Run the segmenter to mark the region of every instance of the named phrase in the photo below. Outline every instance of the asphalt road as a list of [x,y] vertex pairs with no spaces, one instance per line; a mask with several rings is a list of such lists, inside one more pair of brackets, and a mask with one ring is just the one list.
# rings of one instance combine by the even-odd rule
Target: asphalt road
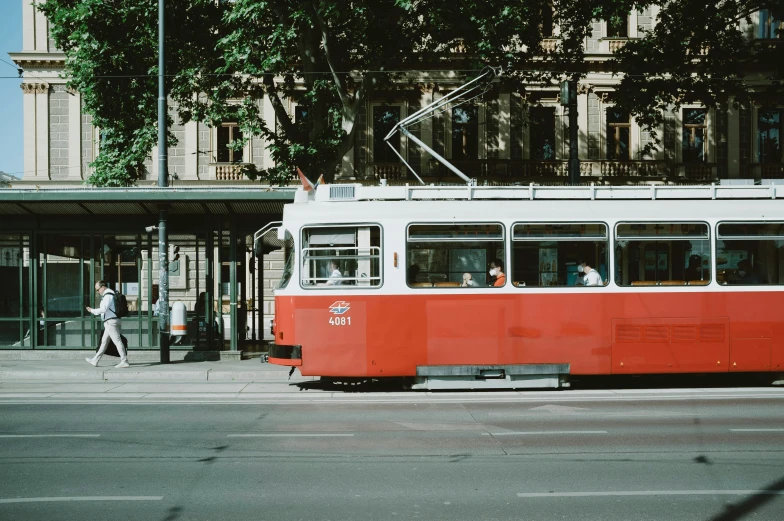
[[132,519],[157,520],[360,520],[383,519],[461,520],[784,520],[784,396],[702,399],[666,391],[649,391],[634,399],[525,400],[494,402],[492,393],[484,401],[414,402],[345,402],[258,404],[0,404],[0,519],[39,520]]

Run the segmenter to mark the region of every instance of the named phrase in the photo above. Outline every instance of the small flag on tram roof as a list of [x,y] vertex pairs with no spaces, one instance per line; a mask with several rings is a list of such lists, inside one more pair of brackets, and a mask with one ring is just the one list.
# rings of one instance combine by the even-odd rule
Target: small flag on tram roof
[[313,185],[303,173],[300,169],[301,168],[297,167],[297,172],[302,184],[305,191],[308,192],[312,191],[314,187]]
[[316,188],[321,184],[326,184],[324,180],[323,174],[321,174],[318,179],[313,188],[315,189]]

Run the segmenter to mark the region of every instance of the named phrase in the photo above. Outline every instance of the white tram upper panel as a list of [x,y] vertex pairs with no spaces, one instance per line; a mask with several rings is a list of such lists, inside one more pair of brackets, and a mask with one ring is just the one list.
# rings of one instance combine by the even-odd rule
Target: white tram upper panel
[[[381,294],[454,292],[468,279],[476,282],[471,291],[507,293],[525,291],[533,293],[559,290],[584,291],[690,291],[743,290],[750,264],[759,283],[754,289],[776,291],[784,285],[784,187],[776,185],[729,187],[710,186],[652,187],[365,187],[357,185],[321,185],[315,194],[298,191],[294,204],[286,205],[279,237],[291,240],[296,260],[289,266],[288,281],[276,294],[367,293]],[[578,290],[580,267],[587,265],[599,273],[602,285]],[[758,232],[750,232],[752,241],[737,236],[738,225],[731,223],[750,223]],[[501,262],[506,280],[496,288],[492,286],[497,277],[487,270]],[[765,235],[764,241],[753,233]]]
[[284,227],[290,224],[372,221],[381,223],[392,220],[462,221],[487,220],[516,222],[522,219],[545,221],[621,221],[637,219],[676,219],[697,220],[752,219],[775,220],[784,218],[784,185],[728,186],[540,187],[464,187],[460,186],[394,187],[367,187],[359,185],[320,185],[314,198],[303,191],[297,192],[296,202],[284,208]]

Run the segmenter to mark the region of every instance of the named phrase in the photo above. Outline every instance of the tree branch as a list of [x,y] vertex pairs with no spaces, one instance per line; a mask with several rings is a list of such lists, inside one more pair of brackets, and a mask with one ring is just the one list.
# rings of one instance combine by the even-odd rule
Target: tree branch
[[314,14],[319,23],[321,34],[321,40],[326,61],[331,73],[341,101],[345,107],[347,100],[347,93],[345,84],[341,79],[336,70],[330,51],[330,40],[328,28],[318,10],[318,6],[313,1],[312,6]]
[[270,72],[263,75],[263,80],[266,90],[267,96],[271,103],[275,112],[276,118],[283,128],[287,136],[291,136],[295,135],[295,130],[290,118],[278,95],[277,87],[275,85],[273,76]]

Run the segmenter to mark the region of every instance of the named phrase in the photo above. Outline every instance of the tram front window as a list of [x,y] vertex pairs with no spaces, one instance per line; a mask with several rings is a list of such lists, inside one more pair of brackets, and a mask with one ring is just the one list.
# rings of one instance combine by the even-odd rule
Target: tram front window
[[284,249],[284,269],[276,289],[280,289],[285,288],[288,284],[292,274],[294,265],[294,247],[293,238],[289,231],[286,229],[283,251]]
[[663,222],[661,223],[621,223],[617,224],[615,249],[616,257],[616,284],[623,286],[664,286],[707,285],[711,279],[710,275],[711,255],[708,225],[703,223],[689,223]]
[[360,225],[356,226],[311,227],[302,228],[301,285],[306,288],[378,287],[382,284],[381,269],[381,228],[376,225]]
[[[513,225],[512,231],[513,281],[516,287],[535,287],[605,285],[608,277],[608,238],[607,225],[603,223],[522,223]],[[599,277],[591,276],[589,285],[584,281],[586,265],[597,272]],[[600,277],[601,284],[595,284]]]
[[717,252],[717,280],[720,284],[741,285],[775,285],[784,284],[784,223],[721,223],[718,227]]
[[419,288],[446,287],[467,289],[481,287],[499,287],[505,284],[504,233],[502,224],[413,224],[409,226],[407,244],[407,282],[410,287]]

